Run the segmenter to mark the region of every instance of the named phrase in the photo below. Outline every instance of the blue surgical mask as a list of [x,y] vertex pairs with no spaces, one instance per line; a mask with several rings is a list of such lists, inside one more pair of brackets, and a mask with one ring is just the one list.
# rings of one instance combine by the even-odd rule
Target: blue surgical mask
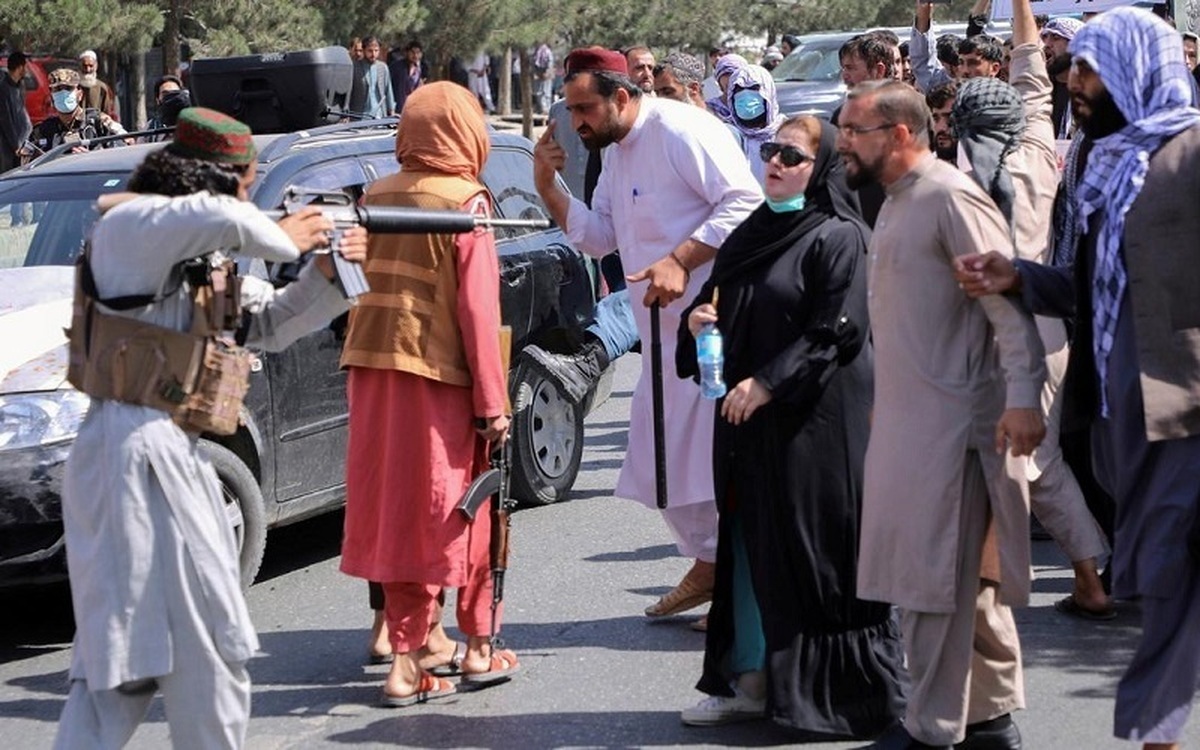
[[67,114],[75,111],[78,106],[77,90],[72,89],[68,90],[61,90],[52,92],[52,100],[55,108],[59,113]]
[[753,121],[763,116],[766,110],[765,100],[759,92],[751,89],[744,89],[737,92],[733,97],[734,111],[740,120],[748,122]]
[[773,200],[769,197],[765,198],[765,202],[774,213],[783,213],[800,211],[805,207],[806,201],[805,194],[801,193],[791,198],[780,201]]

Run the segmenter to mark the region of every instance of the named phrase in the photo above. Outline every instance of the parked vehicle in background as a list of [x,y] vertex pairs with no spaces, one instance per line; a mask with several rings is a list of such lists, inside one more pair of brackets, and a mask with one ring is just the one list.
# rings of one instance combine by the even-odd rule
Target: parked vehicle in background
[[[30,56],[27,61],[23,85],[25,92],[25,106],[33,125],[41,122],[53,114],[49,86],[49,72],[59,68],[79,69],[79,61],[45,56]],[[1,56],[0,61],[0,68],[7,70],[7,56]]]
[[[780,110],[785,116],[814,115],[823,119],[830,119],[833,112],[843,101],[847,90],[841,79],[841,66],[838,52],[845,42],[862,31],[801,36],[801,45],[788,56],[771,72],[776,82],[777,98]],[[907,39],[907,33],[901,40]]]
[[[31,204],[32,223],[15,227],[0,223],[0,587],[65,577],[60,500],[62,468],[90,400],[66,383],[66,341],[63,329],[70,324],[74,262],[97,215],[93,206],[98,195],[122,190],[133,168],[160,144],[143,144],[44,159],[0,177],[0,222],[7,222],[10,203]],[[253,368],[240,430],[232,436],[203,435],[200,443],[215,464],[239,546],[243,582],[249,586],[261,563],[268,527],[299,520],[343,505],[347,430],[346,374],[338,367],[346,316],[277,353],[261,354]],[[611,388],[611,369],[600,377],[583,403],[576,403],[527,365],[520,353],[528,343],[569,354],[592,318],[599,283],[594,264],[570,246],[560,228],[497,228],[502,320],[513,328],[513,368],[510,374],[510,397],[516,411],[512,426],[512,495],[528,503],[550,503],[564,496],[575,480],[582,454],[584,417],[589,409],[606,399]],[[278,208],[289,187],[342,192],[356,199],[368,183],[400,168],[395,156],[395,119],[254,137],[259,151],[258,176],[250,197],[261,208]],[[549,218],[533,183],[532,143],[520,136],[493,131],[491,155],[482,175],[501,218]],[[284,284],[298,268],[243,259],[241,271]]]
[[[841,81],[839,51],[842,45],[851,38],[869,30],[811,34],[800,37],[801,44],[771,72],[775,80],[780,111],[787,117],[806,114],[828,119],[844,100],[847,89]],[[966,24],[934,25],[935,36],[950,33],[965,36]],[[988,32],[1002,37],[1010,33],[1010,24],[1003,22],[989,25]],[[890,27],[902,43],[909,40],[912,27]]]

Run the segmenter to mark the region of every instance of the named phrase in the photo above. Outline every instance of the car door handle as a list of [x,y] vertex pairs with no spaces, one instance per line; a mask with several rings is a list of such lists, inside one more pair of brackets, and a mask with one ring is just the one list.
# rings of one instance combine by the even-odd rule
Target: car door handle
[[501,282],[510,287],[516,287],[521,285],[528,276],[528,263],[522,263],[517,265],[509,266],[502,270],[500,276]]
[[567,286],[574,281],[580,258],[580,254],[568,245],[556,243],[552,246],[555,251],[558,259],[555,269],[555,273],[559,286]]

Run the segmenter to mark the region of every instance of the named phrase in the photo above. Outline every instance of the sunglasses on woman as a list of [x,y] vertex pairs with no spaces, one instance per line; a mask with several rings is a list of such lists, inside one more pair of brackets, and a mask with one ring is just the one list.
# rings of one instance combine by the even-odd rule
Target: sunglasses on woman
[[775,142],[766,142],[760,145],[760,156],[763,162],[767,162],[778,153],[781,163],[787,167],[795,167],[807,161],[812,161],[813,157],[794,146]]

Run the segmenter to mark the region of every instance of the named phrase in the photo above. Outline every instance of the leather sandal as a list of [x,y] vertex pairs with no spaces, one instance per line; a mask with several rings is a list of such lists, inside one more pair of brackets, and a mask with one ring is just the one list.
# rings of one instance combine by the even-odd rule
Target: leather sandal
[[694,608],[712,600],[715,572],[715,566],[710,563],[702,563],[697,561],[675,588],[659,599],[656,603],[645,609],[645,614],[650,617],[663,617],[680,613]]
[[382,706],[395,708],[406,707],[453,695],[457,692],[456,686],[448,680],[436,677],[426,672],[422,672],[415,692],[406,696],[396,696],[384,691],[380,702]]
[[521,669],[515,653],[509,650],[493,650],[489,663],[489,670],[482,672],[462,672],[461,681],[466,684],[477,686],[487,686],[511,679],[512,675]]
[[454,651],[449,661],[443,664],[432,667],[426,670],[431,674],[438,677],[451,677],[460,675],[462,672],[462,665],[467,653],[467,647],[465,643],[459,641],[455,643]]

